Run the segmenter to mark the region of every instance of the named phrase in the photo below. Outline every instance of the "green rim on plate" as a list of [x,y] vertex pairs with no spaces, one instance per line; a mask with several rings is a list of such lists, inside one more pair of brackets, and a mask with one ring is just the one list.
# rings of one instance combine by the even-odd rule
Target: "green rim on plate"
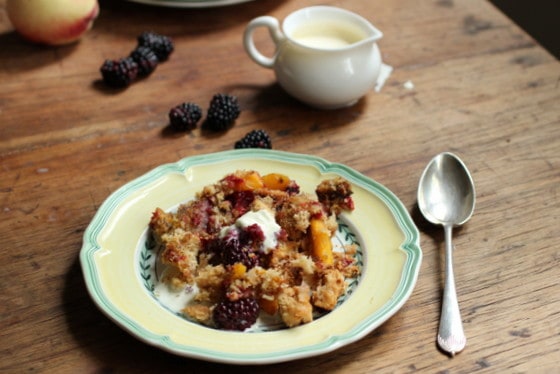
[[[238,364],[268,364],[324,354],[361,339],[397,312],[411,295],[417,279],[422,258],[419,242],[419,233],[405,207],[393,193],[379,183],[344,165],[330,162],[314,156],[262,149],[245,149],[188,157],[177,162],[160,166],[121,187],[109,196],[99,209],[85,232],[80,260],[87,289],[95,303],[110,319],[140,340],[177,355],[219,362]],[[327,177],[340,176],[348,180],[353,186],[356,209],[352,212],[343,214],[341,219],[360,244],[362,251],[362,273],[358,283],[335,310],[308,324],[289,329],[250,333],[222,331],[201,326],[182,318],[161,305],[146,286],[145,271],[140,267],[144,262],[147,225],[151,214],[156,207],[168,209],[188,200],[205,185],[213,183],[237,169],[252,169],[263,173],[280,172],[297,181],[303,191],[312,192],[319,181]]]

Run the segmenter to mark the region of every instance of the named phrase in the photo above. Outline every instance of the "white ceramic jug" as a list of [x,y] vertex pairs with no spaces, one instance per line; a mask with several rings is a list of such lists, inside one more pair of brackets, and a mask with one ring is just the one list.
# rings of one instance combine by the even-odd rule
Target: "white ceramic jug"
[[[290,94],[301,101],[315,107],[326,109],[333,109],[352,105],[374,87],[382,64],[380,53],[376,43],[383,34],[364,18],[350,11],[330,6],[314,6],[298,10],[286,17],[281,28],[278,19],[270,16],[262,16],[254,19],[247,25],[244,35],[244,46],[249,56],[261,66],[274,69],[278,83]],[[254,31],[260,27],[268,28],[272,39],[275,44],[275,54],[271,57],[265,56],[256,48],[253,37]]]

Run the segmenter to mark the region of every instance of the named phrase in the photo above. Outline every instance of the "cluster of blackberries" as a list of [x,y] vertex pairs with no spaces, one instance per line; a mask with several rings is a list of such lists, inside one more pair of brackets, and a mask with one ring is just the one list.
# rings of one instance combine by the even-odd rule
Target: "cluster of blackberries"
[[[230,127],[238,117],[240,113],[240,108],[235,96],[219,93],[214,95],[210,102],[206,118],[204,122],[203,127],[209,130],[216,131],[222,131]],[[195,129],[199,120],[203,117],[201,107],[194,103],[186,102],[173,107],[169,112],[169,116],[170,126],[177,131],[186,131]]]
[[159,63],[168,59],[169,55],[173,52],[174,48],[173,42],[169,37],[151,32],[145,32],[137,37],[138,43],[136,47],[127,57],[111,60],[106,60],[101,66],[100,71],[104,81],[109,87],[120,88],[126,87],[139,77],[144,77],[150,75],[155,69]]

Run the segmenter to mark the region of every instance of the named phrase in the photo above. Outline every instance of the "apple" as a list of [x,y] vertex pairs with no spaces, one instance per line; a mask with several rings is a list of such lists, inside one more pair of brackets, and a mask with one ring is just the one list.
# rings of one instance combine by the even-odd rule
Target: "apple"
[[99,12],[98,0],[7,0],[6,7],[8,16],[15,29],[25,38],[33,42],[51,45],[59,45],[71,43],[79,40],[84,33],[92,27],[93,23]]

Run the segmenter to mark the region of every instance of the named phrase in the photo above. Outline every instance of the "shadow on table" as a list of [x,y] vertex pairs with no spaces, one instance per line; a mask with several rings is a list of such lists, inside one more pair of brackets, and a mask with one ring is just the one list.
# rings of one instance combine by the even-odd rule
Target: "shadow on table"
[[320,109],[314,108],[297,100],[284,91],[279,84],[275,83],[264,85],[241,84],[232,84],[225,87],[226,90],[244,93],[239,97],[243,97],[245,101],[241,103],[243,107],[253,112],[258,116],[257,120],[265,126],[273,126],[276,124],[282,124],[284,129],[286,124],[293,123],[294,118],[298,119],[298,124],[301,124],[300,119],[305,118],[310,118],[309,125],[306,130],[315,131],[319,131],[319,126],[324,125],[330,127],[340,127],[354,122],[364,114],[367,110],[368,96],[361,98],[358,102],[351,106],[335,109]]
[[78,44],[71,44],[63,46],[54,47],[32,43],[25,40],[18,34],[14,30],[0,35],[0,46],[2,46],[0,53],[0,59],[4,56],[9,56],[12,61],[18,60],[18,64],[9,65],[5,63],[0,64],[0,71],[12,74],[35,69],[39,67],[58,63],[67,56],[74,52]]
[[361,340],[359,344],[355,343],[318,357],[271,365],[253,366],[235,366],[191,359],[174,355],[139,341],[115,324],[98,309],[87,292],[78,257],[67,272],[63,298],[63,303],[68,329],[75,340],[77,345],[88,357],[92,370],[105,373],[120,372],[149,373],[161,372],[204,373],[213,372],[244,373],[270,373],[303,372],[318,365],[327,366],[335,371],[354,361],[362,354],[370,350],[381,339],[387,339],[384,335],[391,331],[392,319],[399,318],[398,314]]
[[532,36],[545,48],[549,50],[557,59],[560,59],[560,39],[558,36],[558,2],[548,0],[524,1],[496,0],[489,0],[516,23]]
[[[445,239],[443,226],[434,224],[428,221],[422,214],[416,202],[414,206],[411,210],[410,215],[420,231],[428,235],[432,239],[434,243],[442,253],[445,251]],[[460,232],[466,225],[455,227],[453,229],[453,234],[454,236]],[[441,267],[443,270],[443,263]]]

